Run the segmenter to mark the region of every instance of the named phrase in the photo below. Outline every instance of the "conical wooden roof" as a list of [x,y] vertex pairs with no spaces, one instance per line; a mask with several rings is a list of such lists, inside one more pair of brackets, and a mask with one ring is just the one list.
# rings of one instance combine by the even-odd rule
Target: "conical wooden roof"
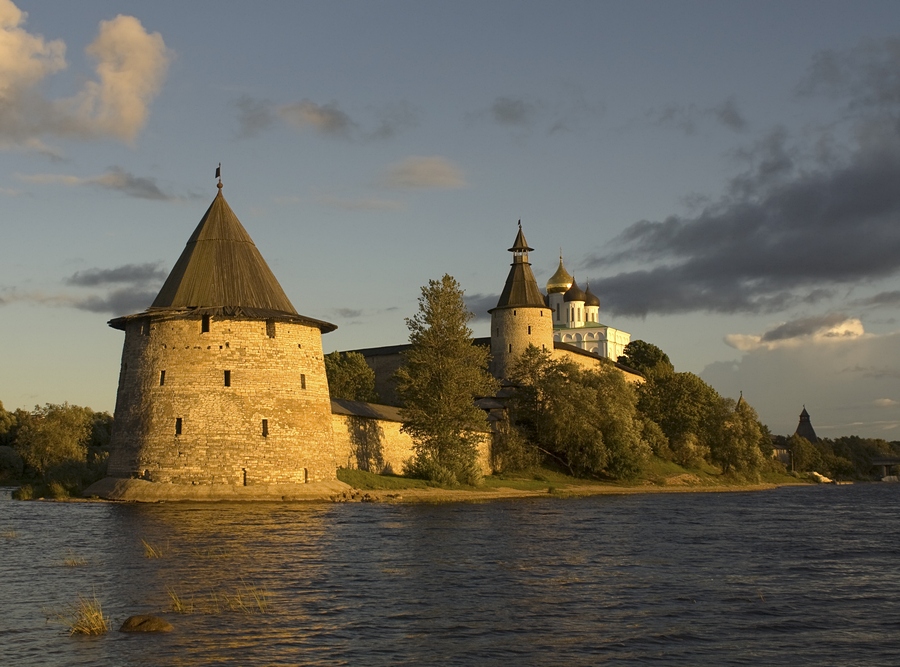
[[519,229],[513,247],[508,250],[513,253],[514,257],[504,288],[501,294],[496,307],[487,312],[502,308],[521,307],[528,307],[547,308],[544,297],[539,288],[529,262],[527,253],[533,249],[528,246],[521,228],[521,221],[519,221]]
[[230,207],[220,189],[195,230],[151,307],[169,309],[235,307],[275,311],[296,315],[296,311],[250,237]]
[[[143,315],[169,312],[195,315],[206,314],[256,318],[276,318],[307,321],[316,324],[323,332],[334,330],[337,326],[299,315],[245,229],[224,198],[220,182],[218,193],[187,242],[186,246],[153,303]],[[133,316],[110,320],[110,326],[123,329],[125,321]]]

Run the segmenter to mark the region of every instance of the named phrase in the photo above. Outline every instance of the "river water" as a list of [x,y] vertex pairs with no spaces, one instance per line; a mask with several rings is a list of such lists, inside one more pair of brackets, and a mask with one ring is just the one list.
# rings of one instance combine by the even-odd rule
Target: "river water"
[[[441,505],[325,504],[132,504],[16,502],[0,491],[0,663],[11,665],[171,666],[178,665],[861,665],[900,665],[900,484],[789,487],[765,492],[610,496]],[[100,637],[69,636],[62,624],[46,619],[81,596],[96,596],[114,625]],[[125,617],[140,613],[161,614],[176,627],[169,634],[135,635],[116,631]],[[254,590],[269,600],[268,612],[228,610],[228,601]],[[169,590],[194,609],[190,614],[174,614]],[[147,558],[144,542],[163,555]]]

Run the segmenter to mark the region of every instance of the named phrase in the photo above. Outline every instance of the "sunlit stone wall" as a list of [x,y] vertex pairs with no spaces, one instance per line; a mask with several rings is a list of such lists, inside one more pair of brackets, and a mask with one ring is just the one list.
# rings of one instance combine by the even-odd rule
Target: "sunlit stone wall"
[[498,378],[507,378],[516,359],[530,344],[540,348],[552,350],[553,340],[553,323],[550,309],[543,308],[524,307],[510,308],[493,309],[491,321],[491,373]]
[[[334,414],[333,419],[336,458],[339,466],[351,469],[362,469],[377,473],[387,472],[402,473],[405,463],[414,456],[413,441],[409,435],[401,431],[401,422],[392,420],[367,418],[352,415]],[[485,432],[478,448],[478,464],[484,475],[490,474],[490,453],[491,435]]]
[[208,333],[202,331],[201,319],[166,319],[162,316],[131,320],[127,323],[117,399],[108,475],[184,484],[227,484],[298,483],[332,480],[336,474],[330,403],[319,328],[296,323],[211,317]]

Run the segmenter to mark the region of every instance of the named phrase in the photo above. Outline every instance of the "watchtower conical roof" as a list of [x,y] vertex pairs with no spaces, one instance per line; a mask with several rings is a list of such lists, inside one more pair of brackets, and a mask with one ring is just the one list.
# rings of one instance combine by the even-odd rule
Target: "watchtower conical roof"
[[534,250],[527,245],[519,220],[518,232],[513,247],[508,249],[513,255],[513,261],[503,290],[501,294],[496,307],[489,312],[499,308],[524,307],[547,308],[544,296],[541,292],[528,260],[528,252]]
[[220,189],[188,241],[183,251],[151,307],[169,309],[196,308],[237,307],[276,311],[297,316],[297,312],[243,226],[226,201]]
[[[316,325],[324,332],[335,330],[335,325],[299,315],[245,229],[224,198],[220,181],[218,193],[188,240],[184,249],[151,306],[141,316],[164,313],[200,315],[205,314],[260,318],[277,318],[302,321]],[[136,316],[130,315],[109,321],[111,327],[124,329],[125,321]]]

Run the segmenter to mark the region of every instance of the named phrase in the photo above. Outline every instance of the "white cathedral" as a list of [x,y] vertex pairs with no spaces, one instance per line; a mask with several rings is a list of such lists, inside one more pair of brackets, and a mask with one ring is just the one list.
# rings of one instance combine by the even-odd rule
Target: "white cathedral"
[[585,291],[581,290],[574,279],[564,267],[562,256],[560,255],[559,267],[547,283],[547,305],[552,311],[554,342],[565,343],[615,361],[624,353],[624,348],[630,341],[630,333],[599,323],[600,300],[590,291],[589,284]]

